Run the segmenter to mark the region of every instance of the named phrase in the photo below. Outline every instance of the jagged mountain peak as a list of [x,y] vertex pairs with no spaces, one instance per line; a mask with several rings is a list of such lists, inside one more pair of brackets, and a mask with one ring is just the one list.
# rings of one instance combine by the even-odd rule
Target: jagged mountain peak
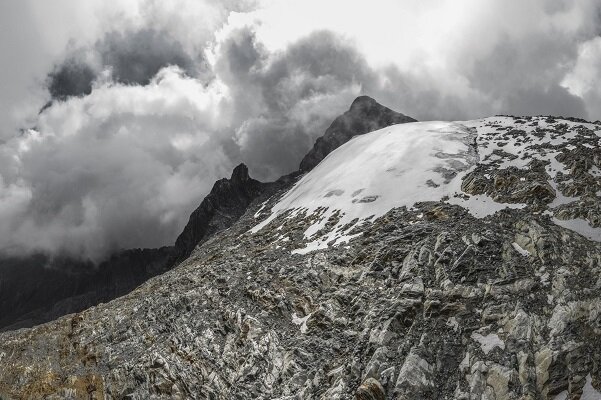
[[241,163],[235,167],[232,172],[230,180],[231,180],[233,184],[245,182],[251,179],[249,175],[248,167],[243,163]]
[[365,110],[365,109],[381,107],[387,108],[376,101],[376,100],[369,96],[365,95],[361,95],[354,99],[350,106],[349,111]]
[[223,178],[215,183],[211,191],[191,215],[189,221],[182,232],[178,237],[175,244],[175,249],[180,258],[186,258],[197,245],[214,233],[230,225],[242,215],[248,206],[262,191],[264,184],[250,177],[247,166],[243,162],[233,169],[230,179]]
[[414,122],[417,120],[394,111],[380,104],[375,100],[368,96],[359,96],[354,100],[349,109],[343,114],[335,119],[326,131],[324,135],[317,139],[314,146],[301,162],[300,166],[300,170],[304,172],[309,171],[322,161],[328,154],[349,140],[356,135],[360,135],[392,125],[401,123]]

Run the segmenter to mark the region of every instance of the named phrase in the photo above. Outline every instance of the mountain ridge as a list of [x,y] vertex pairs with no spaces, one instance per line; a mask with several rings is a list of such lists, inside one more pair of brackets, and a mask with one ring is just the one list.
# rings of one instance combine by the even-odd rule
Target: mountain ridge
[[373,98],[364,95],[356,98],[347,111],[335,119],[326,130],[323,136],[319,137],[316,141],[313,147],[302,160],[299,167],[300,172],[307,172],[313,168],[331,152],[349,140],[355,135],[360,135],[386,127],[395,124],[411,122],[416,122],[416,120],[405,115],[392,110],[376,102]]
[[[54,258],[40,253],[29,257],[0,257],[0,331],[32,326],[124,295],[148,279],[170,269],[189,256],[197,245],[214,234],[230,226],[241,216],[253,199],[282,185],[289,185],[302,171],[296,171],[282,177],[273,183],[263,183],[250,178],[248,168],[242,163],[235,167],[229,179],[224,178],[216,181],[212,189],[191,214],[188,222],[172,246],[165,246],[159,249],[126,249],[113,254],[95,266],[90,262],[67,257]],[[327,146],[323,147],[320,140],[307,156],[314,160],[314,148],[319,148],[319,154],[324,156],[352,136],[351,126],[361,128],[356,134],[366,133],[366,126],[378,126],[412,120],[381,105],[368,96],[358,96],[348,110],[334,121],[324,135]],[[338,127],[336,139],[332,143],[332,126]],[[54,283],[44,286],[44,281]],[[39,275],[43,275],[44,279],[38,279]]]
[[73,398],[350,399],[471,399],[475,400],[601,398],[601,222],[598,218],[601,202],[601,125],[544,117],[492,117],[468,121],[397,124],[353,139],[333,151],[311,171],[286,177],[252,200],[234,224],[204,239],[180,265],[152,278],[124,296],[36,327],[0,335],[0,396],[8,398]]
[[113,254],[95,267],[91,262],[66,257],[55,259],[41,254],[23,258],[5,257],[0,263],[0,331],[32,326],[113,299],[127,293],[148,279],[166,271],[188,256],[197,244],[207,237],[229,226],[241,215],[250,201],[268,187],[249,177],[247,168],[243,163],[235,167],[230,178],[224,178],[216,182],[211,191],[200,204],[173,246],[166,246],[156,249],[127,249]]

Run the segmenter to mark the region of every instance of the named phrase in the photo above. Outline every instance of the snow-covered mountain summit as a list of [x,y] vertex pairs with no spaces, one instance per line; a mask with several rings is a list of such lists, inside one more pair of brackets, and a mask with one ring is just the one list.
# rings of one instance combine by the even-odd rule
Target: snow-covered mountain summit
[[270,210],[270,215],[251,230],[255,233],[281,215],[310,217],[313,222],[304,233],[309,242],[306,247],[294,252],[306,252],[346,242],[359,233],[361,224],[376,219],[396,207],[413,207],[417,202],[442,201],[462,206],[476,217],[488,216],[504,208],[526,208],[552,216],[554,222],[601,242],[601,223],[599,215],[601,199],[599,150],[601,141],[601,127],[593,124],[537,117],[531,118],[493,117],[479,120],[455,122],[418,122],[395,125],[354,138],[330,154],[314,169],[299,180]]
[[474,133],[461,124],[442,122],[418,122],[396,125],[356,137],[329,155],[314,169],[303,177],[271,210],[271,215],[252,230],[256,232],[284,212],[291,211],[293,215],[301,213],[315,218],[315,222],[305,231],[305,237],[317,237],[304,251],[326,248],[329,242],[337,243],[346,242],[352,237],[351,232],[367,221],[376,219],[395,207],[410,207],[420,201],[438,201],[460,192],[461,178],[468,169],[477,162]]

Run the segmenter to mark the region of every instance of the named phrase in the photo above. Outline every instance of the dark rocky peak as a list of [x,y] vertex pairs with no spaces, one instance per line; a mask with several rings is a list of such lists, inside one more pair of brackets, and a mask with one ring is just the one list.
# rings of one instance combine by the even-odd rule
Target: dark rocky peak
[[182,259],[190,255],[194,248],[213,234],[228,227],[243,214],[248,206],[262,191],[264,184],[250,177],[246,165],[241,164],[234,168],[230,179],[223,178],[215,183],[211,191],[191,215],[188,223],[176,241],[175,247],[178,257]]
[[360,135],[395,124],[411,122],[416,122],[416,120],[405,115],[392,110],[380,104],[372,98],[368,96],[359,96],[353,102],[348,111],[335,119],[322,137],[318,138],[312,149],[302,160],[300,166],[300,170],[304,172],[312,169],[331,152],[352,138],[353,136]]
[[369,96],[363,95],[357,97],[352,103],[350,107],[349,111],[354,112],[360,112],[368,110],[387,109],[385,110],[393,111],[380,104],[374,99]]
[[241,163],[233,169],[232,174],[230,180],[235,185],[244,183],[250,180],[251,180],[255,181],[249,176],[248,167],[243,163]]

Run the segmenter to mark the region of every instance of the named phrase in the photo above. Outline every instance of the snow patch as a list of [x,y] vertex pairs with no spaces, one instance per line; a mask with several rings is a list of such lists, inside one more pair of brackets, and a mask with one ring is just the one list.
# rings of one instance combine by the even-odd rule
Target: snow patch
[[521,255],[525,257],[529,257],[531,255],[530,252],[520,246],[518,243],[514,242],[513,241],[512,245],[515,250]]
[[524,208],[527,205],[518,203],[517,204],[496,202],[494,199],[487,195],[483,194],[471,195],[467,197],[459,196],[450,198],[447,203],[457,205],[465,208],[474,216],[478,218],[483,218],[490,215],[507,208],[516,209]]
[[601,242],[601,228],[595,228],[590,226],[586,220],[578,218],[575,219],[563,220],[553,217],[552,219],[554,223],[565,228],[577,233],[589,239],[594,241]]
[[296,325],[300,325],[300,330],[302,334],[306,333],[308,329],[307,324],[308,319],[310,318],[311,314],[309,314],[302,318],[297,316],[295,312],[292,315],[292,323]]
[[[586,380],[580,400],[597,400],[601,399],[601,393],[592,386],[592,379],[590,373],[586,376]],[[567,390],[565,390],[555,396],[553,400],[567,400],[569,394]]]
[[[361,225],[373,221],[395,207],[412,207],[416,202],[445,200],[449,204],[458,205],[468,210],[474,217],[483,218],[506,208],[523,209],[527,204],[509,204],[496,202],[488,195],[468,195],[461,190],[462,179],[476,167],[477,163],[501,169],[512,167],[526,170],[532,160],[544,160],[549,183],[557,194],[544,213],[553,216],[553,208],[581,199],[563,195],[558,188],[557,179],[559,173],[569,175],[570,171],[556,158],[568,145],[568,141],[579,135],[580,126],[594,130],[594,125],[541,117],[534,117],[525,121],[518,118],[497,116],[478,120],[454,122],[420,122],[395,125],[354,138],[328,155],[317,167],[303,177],[266,213],[263,203],[255,218],[268,214],[267,218],[252,228],[251,233],[256,233],[282,214],[289,218],[311,216],[312,222],[304,232],[306,246],[292,251],[298,255],[345,243],[359,235]],[[592,228],[583,220],[562,221],[554,219],[557,224],[577,232],[593,240],[601,241],[601,228]],[[594,166],[588,172],[596,177],[601,175],[599,168]],[[514,248],[525,257],[528,253],[514,244]]]
[[589,373],[586,378],[586,382],[584,388],[583,386],[583,391],[582,395],[580,399],[583,400],[597,400],[601,399],[601,392],[595,389],[592,385],[592,378],[590,374],[591,373]]
[[450,327],[456,332],[457,332],[459,328],[459,324],[456,318],[455,317],[451,317],[446,321],[446,325]]
[[497,334],[491,333],[485,336],[484,336],[477,332],[473,332],[471,336],[472,339],[480,343],[482,351],[487,354],[491,351],[496,347],[498,347],[502,350],[506,349],[504,341],[499,338]]
[[255,220],[256,219],[259,218],[263,210],[266,206],[269,200],[267,200],[262,203],[261,203],[260,207],[254,215]]

